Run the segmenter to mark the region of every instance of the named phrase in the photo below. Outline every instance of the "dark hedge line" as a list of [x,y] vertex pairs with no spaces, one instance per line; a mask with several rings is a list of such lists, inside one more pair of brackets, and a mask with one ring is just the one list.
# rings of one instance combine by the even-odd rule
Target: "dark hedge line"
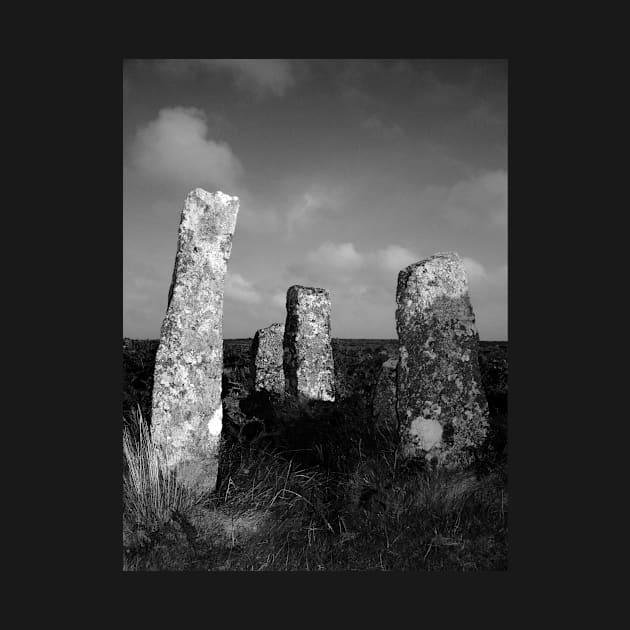
[[[398,340],[350,339],[332,339],[335,366],[336,388],[338,399],[355,397],[365,400],[370,400],[382,363],[396,354]],[[138,404],[144,417],[150,421],[150,414],[154,364],[159,340],[136,340],[123,338],[123,416],[129,416]],[[505,423],[507,419],[508,375],[508,342],[481,341],[480,346],[480,367],[483,385],[489,402],[491,418],[495,424]],[[236,389],[241,396],[245,396],[250,392],[249,367],[251,338],[224,340],[224,396]]]

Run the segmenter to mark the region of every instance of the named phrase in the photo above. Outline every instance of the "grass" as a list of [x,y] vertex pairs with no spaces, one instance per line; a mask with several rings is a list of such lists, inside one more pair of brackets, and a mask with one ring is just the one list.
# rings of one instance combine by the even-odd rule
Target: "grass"
[[201,502],[202,498],[178,482],[173,472],[169,471],[164,454],[151,440],[150,430],[142,417],[140,407],[130,420],[123,424],[123,533],[127,541],[135,540],[136,546],[144,547],[163,532],[170,523],[185,519],[192,509]]
[[219,485],[213,496],[194,496],[179,486],[166,469],[160,452],[152,445],[149,434],[151,389],[156,341],[123,340],[123,570],[239,570],[256,571],[369,570],[462,571],[507,569],[508,497],[505,447],[507,440],[507,344],[481,343],[480,365],[491,416],[490,434],[473,467],[454,472],[401,458],[396,435],[374,427],[370,406],[371,392],[379,367],[395,347],[391,340],[333,340],[338,402],[298,406],[249,397],[249,340],[226,340],[224,359],[224,428]]
[[[192,498],[173,486],[145,433],[139,432],[136,445],[127,444],[127,458],[139,473],[127,477],[126,493],[128,534],[125,541],[124,568],[131,570],[420,570],[499,570],[507,568],[507,495],[505,462],[498,456],[476,469],[451,471],[400,458],[395,434],[376,433],[357,404],[278,405],[272,419],[253,439],[240,432],[228,432],[222,446],[222,469],[216,494]],[[234,413],[235,405],[225,404],[228,415]],[[242,414],[233,421],[243,421]]]
[[235,570],[453,570],[504,569],[507,549],[507,504],[504,480],[499,472],[479,479],[471,472],[451,472],[441,469],[409,466],[386,457],[375,459],[367,457],[358,462],[354,471],[338,473],[319,466],[305,467],[281,453],[265,454],[251,452],[250,459],[244,459],[224,483],[226,493],[219,498],[226,508],[245,511],[251,509],[266,517],[261,534],[243,540],[228,556],[226,567]]

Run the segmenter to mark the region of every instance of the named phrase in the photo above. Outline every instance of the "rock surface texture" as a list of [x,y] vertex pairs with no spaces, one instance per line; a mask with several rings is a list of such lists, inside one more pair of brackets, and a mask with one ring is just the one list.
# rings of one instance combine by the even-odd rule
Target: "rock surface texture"
[[399,358],[397,380],[397,412],[405,452],[411,456],[422,455],[448,465],[465,465],[471,461],[474,451],[485,439],[488,427],[488,406],[482,387],[478,361],[478,335],[469,296],[466,274],[460,257],[455,253],[440,253],[405,268],[398,275],[396,323],[399,340]]
[[283,366],[285,378],[285,394],[300,399],[334,401],[335,397],[334,378],[334,366],[330,333],[330,318],[331,304],[328,290],[294,285],[287,290],[286,306],[287,312],[283,343]]
[[204,490],[215,490],[218,463],[218,451],[222,426],[222,409],[221,394],[223,351],[222,326],[224,282],[239,205],[238,198],[219,192],[213,193],[197,188],[186,197],[180,220],[177,251],[166,315],[161,328],[161,337],[156,356],[152,404],[152,433],[154,441],[165,450],[169,466],[177,471],[178,478],[188,485]]
[[284,395],[285,381],[283,366],[283,342],[285,325],[281,323],[275,323],[257,331],[253,339],[251,347],[251,370],[254,392],[266,391],[270,393]]
[[390,358],[382,364],[381,371],[375,384],[372,408],[376,425],[391,431],[398,431],[397,406],[397,372],[398,360],[394,358]]

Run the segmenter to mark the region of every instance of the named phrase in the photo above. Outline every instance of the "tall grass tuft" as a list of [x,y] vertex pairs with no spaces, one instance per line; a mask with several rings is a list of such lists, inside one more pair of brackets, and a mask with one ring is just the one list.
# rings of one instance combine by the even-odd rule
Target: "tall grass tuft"
[[150,430],[143,418],[139,407],[131,429],[124,425],[123,434],[123,447],[126,469],[123,473],[123,484],[125,516],[134,524],[146,530],[155,531],[170,521],[174,514],[185,514],[200,501],[200,496],[191,489],[178,482],[175,473],[168,468],[164,453],[151,439]]

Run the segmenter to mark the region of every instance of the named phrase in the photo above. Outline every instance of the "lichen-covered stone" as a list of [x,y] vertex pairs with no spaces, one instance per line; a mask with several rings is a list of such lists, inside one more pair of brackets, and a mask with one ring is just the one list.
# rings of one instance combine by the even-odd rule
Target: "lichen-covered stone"
[[382,364],[382,367],[374,388],[374,393],[372,406],[374,419],[377,426],[394,431],[398,431],[397,406],[397,373],[398,359],[390,358]]
[[331,304],[328,290],[294,285],[287,290],[286,306],[287,312],[283,343],[283,366],[285,378],[285,393],[299,399],[334,401],[335,396],[334,379],[334,366],[330,333],[330,318]]
[[474,449],[484,441],[488,427],[488,406],[482,387],[478,361],[478,335],[469,296],[466,274],[460,257],[455,253],[440,253],[412,265],[401,271],[398,276],[396,322],[399,339],[398,389],[397,393],[398,415],[405,450],[408,455],[425,455],[447,464],[466,464],[471,460]]
[[219,192],[213,193],[197,188],[186,197],[180,220],[177,251],[166,315],[162,325],[160,341],[156,356],[152,404],[152,433],[154,442],[165,450],[169,466],[177,471],[178,478],[187,484],[205,490],[214,490],[218,465],[218,453],[222,422],[221,385],[223,353],[222,325],[224,282],[239,205],[238,198]]
[[283,366],[283,349],[284,323],[275,323],[257,331],[253,339],[251,347],[251,372],[254,392],[264,391],[280,395],[284,395],[285,382]]

